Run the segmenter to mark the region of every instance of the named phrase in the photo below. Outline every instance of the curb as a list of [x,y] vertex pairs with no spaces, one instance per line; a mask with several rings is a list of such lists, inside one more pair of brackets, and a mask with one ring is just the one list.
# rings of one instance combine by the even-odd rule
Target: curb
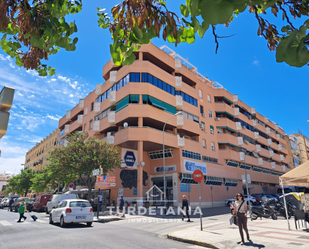
[[123,219],[119,218],[110,218],[108,219],[101,218],[97,219],[94,219],[93,222],[106,223],[114,221],[118,221]]
[[171,234],[170,232],[167,236],[168,239],[174,240],[186,243],[200,246],[208,248],[219,249],[220,249],[220,248],[209,243],[197,240],[189,239],[181,237],[175,236],[172,235],[173,231]]

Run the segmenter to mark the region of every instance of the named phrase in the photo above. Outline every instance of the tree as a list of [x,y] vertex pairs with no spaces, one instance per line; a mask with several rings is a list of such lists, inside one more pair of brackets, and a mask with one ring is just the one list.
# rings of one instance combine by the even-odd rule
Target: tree
[[8,186],[7,188],[9,192],[16,192],[17,194],[24,195],[26,196],[28,191],[29,190],[30,190],[32,184],[31,179],[34,178],[35,172],[31,169],[25,169],[20,171],[22,172],[18,175],[11,177],[13,178],[8,179]]
[[51,174],[51,173],[48,168],[44,168],[40,170],[35,175],[33,179],[31,179],[32,184],[31,189],[32,190],[36,193],[45,192],[48,190],[48,186],[55,187],[55,181],[52,179]]
[[[267,41],[268,48],[272,51],[276,51],[277,62],[285,62],[291,66],[300,67],[308,64],[309,60],[308,46],[309,42],[309,35],[307,31],[309,27],[308,13],[309,9],[309,0],[188,0],[180,6],[182,17],[177,16],[174,12],[169,11],[164,0],[120,0],[119,4],[112,8],[112,21],[104,9],[97,8],[98,14],[98,23],[101,28],[110,30],[113,42],[110,46],[111,57],[116,65],[128,65],[133,63],[135,59],[134,51],[138,50],[141,44],[149,44],[152,38],[161,36],[165,40],[176,45],[181,42],[194,43],[196,34],[203,38],[206,31],[211,28],[217,45],[216,52],[218,48],[218,39],[223,38],[216,33],[216,25],[228,25],[244,11],[248,10],[257,21],[259,26],[257,34],[264,37]],[[60,48],[64,48],[68,51],[74,51],[78,38],[72,39],[71,35],[78,31],[74,22],[68,24],[65,20],[66,15],[78,13],[82,8],[82,1],[60,0],[33,0],[31,6],[28,0],[1,0],[0,5],[0,32],[4,33],[1,43],[1,48],[13,58],[18,66],[37,70],[41,76],[55,74],[55,69],[42,64],[42,59],[48,60],[49,56],[58,52]],[[269,22],[265,17],[266,13],[276,16],[280,15],[287,25],[281,28],[281,33],[276,25]],[[292,22],[292,18],[296,19],[300,18],[306,19],[303,25],[297,28]]]
[[120,154],[117,146],[98,140],[93,137],[88,137],[88,133],[76,132],[67,138],[68,142],[67,146],[58,146],[49,157],[50,162],[46,169],[51,172],[50,176],[65,182],[66,184],[77,179],[84,183],[88,188],[88,201],[91,197],[91,191],[94,185],[94,181],[92,180],[93,170],[102,168],[104,173],[108,173],[121,165]]

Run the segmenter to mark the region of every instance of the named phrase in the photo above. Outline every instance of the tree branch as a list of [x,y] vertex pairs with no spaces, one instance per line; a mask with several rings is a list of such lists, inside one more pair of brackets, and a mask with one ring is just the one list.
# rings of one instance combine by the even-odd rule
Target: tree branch
[[285,13],[285,17],[287,21],[294,30],[295,30],[295,28],[291,22],[290,21],[287,13],[286,10],[283,9],[282,5],[279,5],[279,8]]

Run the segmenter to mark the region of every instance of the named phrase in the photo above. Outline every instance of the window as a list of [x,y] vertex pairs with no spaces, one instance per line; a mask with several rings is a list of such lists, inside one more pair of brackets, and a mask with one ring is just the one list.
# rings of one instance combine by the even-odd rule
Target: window
[[213,142],[211,142],[211,145],[212,151],[215,151],[215,146]]
[[91,105],[91,111],[93,111],[94,107],[94,102],[92,102]]
[[140,73],[130,73],[129,76],[130,74],[129,79],[129,81],[132,82],[140,82]]
[[212,118],[212,110],[209,110],[209,117]]
[[93,120],[91,118],[90,123],[90,129],[93,129]]
[[202,98],[202,92],[203,91],[199,90],[199,97]]
[[84,126],[84,131],[86,131],[86,123]]
[[86,106],[84,115],[87,115],[88,111],[88,106],[87,108]]
[[211,124],[210,126],[210,133],[213,134],[214,134],[214,128]]
[[[155,151],[153,152],[149,152],[149,156],[151,160],[158,159],[162,159],[163,157],[163,151]],[[169,158],[173,157],[173,150],[169,149],[167,150],[165,150],[165,158]]]
[[201,160],[201,154],[199,153],[191,152],[193,151],[182,150],[182,156],[188,158],[199,160]]
[[204,156],[203,155],[202,160],[207,162],[218,163],[218,159]]
[[210,95],[207,95],[207,99],[210,104],[211,102]]
[[200,113],[203,114],[204,112],[203,106],[201,104],[200,106]]
[[203,148],[206,148],[206,140],[204,139],[202,139]]

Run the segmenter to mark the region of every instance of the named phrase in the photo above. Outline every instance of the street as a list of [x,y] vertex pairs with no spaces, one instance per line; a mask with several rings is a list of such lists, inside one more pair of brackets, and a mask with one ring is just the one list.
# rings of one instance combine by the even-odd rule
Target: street
[[179,248],[187,248],[196,249],[201,247],[166,239],[167,233],[193,226],[196,221],[191,223],[184,222],[178,223],[132,223],[127,220],[117,221],[106,223],[93,223],[92,227],[88,227],[84,224],[69,224],[66,228],[62,228],[57,224],[52,226],[48,222],[48,214],[33,212],[30,214],[35,214],[39,219],[35,222],[32,220],[29,213],[24,214],[27,218],[26,222],[16,223],[20,214],[8,212],[6,208],[0,211],[0,248],[7,249],[24,248],[35,249],[44,247],[44,249],[53,248],[97,248],[101,247],[108,248],[168,248],[172,249]]

